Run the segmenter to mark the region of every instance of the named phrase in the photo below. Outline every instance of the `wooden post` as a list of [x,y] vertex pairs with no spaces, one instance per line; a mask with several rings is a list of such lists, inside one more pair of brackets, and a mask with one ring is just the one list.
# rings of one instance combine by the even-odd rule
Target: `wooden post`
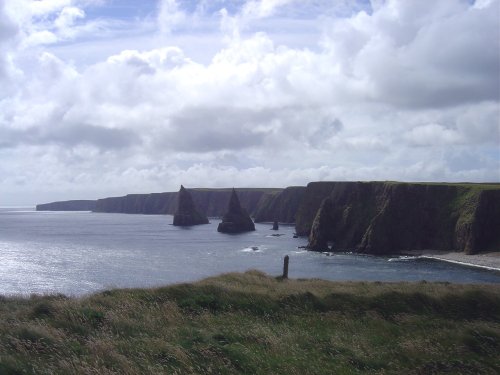
[[287,279],[288,277],[288,271],[289,261],[289,257],[287,254],[284,258],[283,273],[282,277],[283,279]]

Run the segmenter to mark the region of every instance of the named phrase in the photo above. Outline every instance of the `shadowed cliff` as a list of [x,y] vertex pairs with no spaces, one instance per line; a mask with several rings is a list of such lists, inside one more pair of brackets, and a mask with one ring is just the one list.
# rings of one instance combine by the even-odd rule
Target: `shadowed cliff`
[[[95,212],[118,213],[145,214],[175,214],[177,206],[177,199],[178,192],[167,192],[163,193],[143,194],[132,194],[121,197],[115,197],[100,199],[96,202]],[[225,213],[231,193],[231,189],[189,189],[194,204],[201,213],[209,217],[220,217]],[[269,194],[279,193],[283,189],[238,188],[237,191],[242,207],[251,214],[256,210],[262,200]]]
[[268,194],[264,196],[253,214],[256,222],[271,222],[278,221],[282,223],[295,223],[295,217],[306,191],[306,187],[295,186],[293,187],[288,187],[282,191],[274,194]]
[[[310,249],[322,251],[329,249],[332,244],[335,250],[355,251],[375,254],[396,253],[407,250],[424,250],[428,249],[473,252],[500,250],[500,184],[477,184],[370,182],[313,182],[304,187],[291,187],[284,189],[262,189],[252,188],[236,190],[243,209],[255,218],[256,222],[268,221],[295,222],[297,235],[310,236]],[[98,212],[150,214],[174,214],[177,204],[177,192],[150,194],[135,194],[122,197],[107,198],[87,203],[95,206],[92,210]],[[190,189],[192,200],[201,213],[210,217],[221,217],[226,210],[232,189]],[[37,206],[37,210],[74,210],[78,208],[69,201]],[[322,210],[318,211],[325,198],[330,198]]]
[[309,234],[309,246],[312,250],[325,251],[332,245],[334,250],[346,250],[373,254],[396,253],[406,250],[415,250],[436,249],[474,253],[487,250],[498,251],[500,243],[498,229],[500,225],[500,185],[462,184],[421,184],[382,182],[321,182],[309,184],[297,216],[296,226],[297,232],[303,235]]

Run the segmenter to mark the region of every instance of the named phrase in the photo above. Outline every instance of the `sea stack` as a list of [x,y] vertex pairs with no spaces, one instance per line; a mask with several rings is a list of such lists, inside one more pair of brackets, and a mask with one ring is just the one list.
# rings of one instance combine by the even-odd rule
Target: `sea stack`
[[181,185],[178,195],[177,210],[174,216],[173,223],[174,226],[190,226],[209,223],[208,219],[206,215],[200,213],[196,208],[193,201],[190,193]]
[[233,188],[228,206],[228,210],[224,216],[223,215],[222,221],[218,226],[217,231],[224,233],[238,233],[250,231],[255,231],[255,226],[252,220],[246,211],[242,208],[235,190]]

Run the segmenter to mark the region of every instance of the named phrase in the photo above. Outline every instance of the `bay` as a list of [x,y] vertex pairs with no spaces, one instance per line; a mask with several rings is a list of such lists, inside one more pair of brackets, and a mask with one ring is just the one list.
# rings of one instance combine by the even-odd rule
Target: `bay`
[[172,227],[172,215],[136,215],[81,212],[37,212],[30,208],[0,208],[0,295],[18,295],[63,293],[67,295],[78,296],[110,288],[149,287],[196,280],[226,272],[239,272],[255,269],[277,276],[281,274],[284,255],[290,255],[289,277],[294,278],[318,278],[332,280],[396,281],[436,281],[466,283],[500,283],[500,273],[436,261],[413,258],[379,257],[350,254],[330,255],[305,251],[299,248],[307,243],[306,238],[293,238],[294,226],[281,225],[277,232],[271,230],[271,224],[256,224],[256,231],[237,235],[220,234],[216,230],[219,219],[212,219],[210,224],[186,228]]

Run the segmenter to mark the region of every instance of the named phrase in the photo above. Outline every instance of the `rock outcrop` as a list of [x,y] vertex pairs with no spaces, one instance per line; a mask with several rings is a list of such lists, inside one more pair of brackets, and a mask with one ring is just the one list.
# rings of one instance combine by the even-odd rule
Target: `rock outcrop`
[[[420,250],[431,249],[474,253],[482,251],[500,251],[500,234],[496,228],[500,228],[500,186],[492,184],[488,185],[472,184],[433,184],[378,182],[334,182],[332,183],[312,183],[308,185],[308,191],[299,211],[296,230],[302,234],[309,230],[309,247],[313,250],[324,251],[329,249],[328,243],[332,243],[335,250],[375,254],[401,253],[407,250]],[[316,203],[321,198],[322,203]],[[312,214],[315,218],[309,219]]]
[[306,187],[292,186],[294,187],[288,187],[282,191],[271,193],[264,195],[253,213],[256,222],[272,222],[276,220],[282,223],[295,223],[295,217],[306,192]]
[[235,190],[233,188],[231,195],[227,211],[224,215],[221,223],[219,223],[217,230],[218,232],[227,233],[238,233],[250,231],[255,231],[255,226],[252,220],[246,211],[242,208]]
[[204,224],[208,224],[209,222],[207,216],[202,214],[197,210],[190,194],[182,185],[180,189],[177,196],[177,209],[173,219],[173,226],[190,226]]
[[310,238],[308,246],[309,249],[315,251],[324,251],[329,250],[329,241],[333,240],[329,236],[331,226],[335,224],[334,220],[331,214],[333,210],[333,203],[331,198],[327,197],[322,202],[313,221],[312,226]]

